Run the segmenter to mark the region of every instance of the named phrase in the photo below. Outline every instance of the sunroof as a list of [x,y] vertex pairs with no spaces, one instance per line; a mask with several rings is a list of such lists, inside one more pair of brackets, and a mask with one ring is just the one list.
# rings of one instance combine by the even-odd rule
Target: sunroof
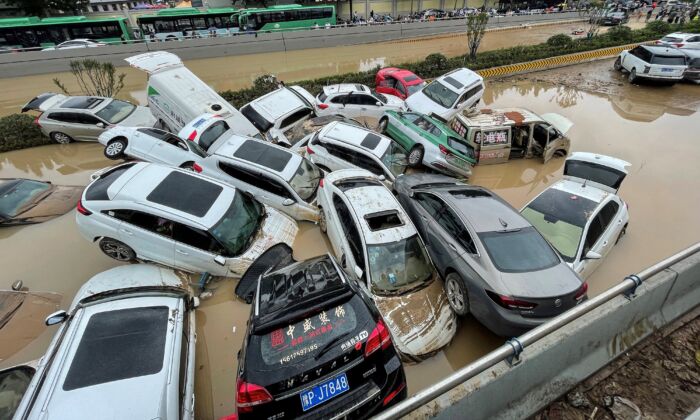
[[473,189],[464,189],[460,190],[452,190],[448,192],[453,196],[459,198],[468,198],[485,197],[489,197],[493,196],[490,193],[483,190]]
[[451,77],[447,76],[444,80],[448,83],[454,87],[458,89],[461,89],[464,85],[459,82],[455,79]]
[[372,150],[377,147],[381,139],[381,137],[377,135],[372,133],[368,133],[361,143],[361,146]]
[[172,208],[198,217],[203,217],[211,207],[223,190],[223,187],[195,176],[176,171],[172,171],[146,198],[148,201]]
[[246,140],[238,149],[233,156],[237,158],[249,161],[266,167],[275,171],[280,172],[284,169],[292,157],[292,153],[267,145],[267,144],[250,140]]
[[400,218],[397,211],[392,210],[365,215],[365,218],[371,231],[375,231],[387,229],[396,227],[401,226],[404,224]]
[[63,108],[80,109],[90,109],[95,107],[101,103],[104,99],[92,97],[75,97],[68,100],[60,106]]
[[90,318],[84,331],[63,385],[65,391],[131,378],[154,374],[161,371],[164,359],[166,336],[168,329],[169,308],[165,306],[126,309],[97,313]]
[[364,91],[365,90],[364,86],[360,84],[356,84],[355,86],[356,90],[360,91]]

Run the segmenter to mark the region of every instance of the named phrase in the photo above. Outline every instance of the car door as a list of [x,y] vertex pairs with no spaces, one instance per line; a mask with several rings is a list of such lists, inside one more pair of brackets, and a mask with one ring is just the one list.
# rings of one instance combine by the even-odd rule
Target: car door
[[425,208],[428,213],[432,216],[429,221],[427,232],[428,239],[432,249],[431,257],[442,273],[444,273],[445,268],[454,260],[460,257],[464,252],[462,245],[469,246],[473,249],[473,242],[468,232],[459,218],[449,206],[436,196],[428,193],[420,193],[415,195],[419,199],[419,204]]
[[641,46],[637,46],[639,47],[634,48],[624,55],[621,63],[624,68],[629,71],[634,68],[639,67],[641,61],[640,57],[644,50]]
[[354,271],[354,267],[357,267],[364,272],[365,270],[363,246],[360,234],[354,219],[348,206],[335,191],[332,195],[333,199],[333,210],[336,215],[336,219],[337,223],[328,223],[328,235],[333,245],[334,251],[340,262],[343,269],[354,278],[357,278]]
[[218,264],[213,260],[218,256],[225,256],[225,250],[209,233],[203,230],[177,222],[173,222],[173,234],[175,258],[175,267],[189,271],[200,272],[205,271],[213,275],[220,276],[225,276],[229,274],[226,267]]
[[177,166],[189,160],[196,161],[196,157],[191,153],[185,141],[169,133],[166,133],[156,142],[154,147],[151,150],[150,154],[159,161],[165,164]]
[[115,209],[109,210],[105,214],[123,222],[119,226],[119,240],[130,246],[138,254],[139,258],[164,264],[171,267],[175,267],[174,250],[174,244],[172,238],[173,222],[165,218],[133,209]]
[[684,48],[700,49],[700,35],[696,35],[688,38],[685,42]]
[[354,93],[345,96],[345,103],[342,114],[348,117],[352,118],[356,118],[362,116],[369,116],[367,113],[367,107],[361,97],[365,95]]
[[481,94],[483,94],[483,85],[480,83],[472,87],[463,94],[461,96],[456,102],[455,108],[459,114],[461,112],[465,109],[473,106],[477,104],[481,97]]
[[369,156],[364,153],[366,152],[356,151],[351,155],[351,163],[357,167],[368,171],[372,173],[377,176],[382,176],[387,177],[387,175],[382,165],[381,165]]
[[72,125],[75,135],[74,139],[84,141],[96,141],[100,134],[104,131],[106,124],[95,116],[94,115],[82,112],[74,112],[73,117],[74,122]]
[[375,97],[371,95],[367,94],[352,95],[357,97],[353,98],[357,101],[360,107],[360,116],[364,116],[379,119],[382,115],[384,111],[384,104]]
[[[623,220],[619,217],[620,209],[620,204],[611,198],[598,212],[591,220],[589,231],[584,242],[584,248],[581,255],[580,270],[576,270],[584,278],[588,277],[602,262],[614,245],[616,239],[623,227]],[[590,259],[586,257],[590,250],[600,255],[600,259]]]
[[135,157],[150,161],[155,158],[149,154],[156,144],[167,132],[161,130],[150,128],[141,128],[136,130],[133,137],[128,140],[129,144],[130,154]]
[[330,99],[329,103],[329,109],[330,113],[334,114],[338,114],[350,117],[352,115],[346,114],[346,102],[349,95],[343,94],[339,94]]
[[500,127],[475,131],[473,143],[480,145],[478,164],[496,164],[508,161],[510,155],[511,145],[511,131],[509,127]]

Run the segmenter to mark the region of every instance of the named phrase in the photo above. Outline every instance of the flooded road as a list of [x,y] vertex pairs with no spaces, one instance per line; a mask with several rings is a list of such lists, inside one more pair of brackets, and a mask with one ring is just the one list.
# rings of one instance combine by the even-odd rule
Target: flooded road
[[[218,91],[248,87],[257,76],[273,73],[286,82],[371,69],[375,67],[424,59],[428,55],[437,51],[449,57],[464,54],[467,46],[466,36],[461,33],[433,37],[331,48],[324,48],[217,58],[186,61],[187,67]],[[30,99],[40,93],[58,91],[51,78],[59,78],[71,92],[80,92],[71,73],[0,79],[0,116],[15,113]],[[481,46],[481,51],[513,46],[539,43],[558,33],[569,33],[583,24],[563,24],[487,32]],[[125,86],[119,96],[124,99],[145,104],[146,73],[127,67],[118,69],[126,74]]]
[[[672,87],[632,86],[611,69],[611,60],[488,82],[483,107],[525,106],[537,113],[558,112],[576,123],[569,132],[573,151],[590,151],[613,155],[631,162],[630,173],[621,188],[620,195],[630,206],[630,225],[626,235],[589,279],[589,296],[595,295],[623,278],[697,241],[700,225],[697,210],[700,206],[700,193],[696,181],[700,175],[700,147],[697,142],[700,123],[697,112],[700,107],[700,86],[680,85]],[[66,309],[78,288],[91,276],[116,264],[78,234],[73,214],[70,213],[40,225],[0,229],[0,265],[3,269],[1,289],[8,289],[13,281],[21,279],[29,290],[55,292],[61,297],[54,303]],[[197,418],[212,419],[234,412],[235,399],[236,355],[242,342],[250,307],[233,298],[234,280],[217,280],[207,286],[214,296],[203,300],[197,312],[196,406]],[[102,157],[102,148],[97,143],[47,146],[0,154],[0,177],[20,176],[66,184],[85,185],[91,172],[111,163]],[[516,207],[520,207],[561,176],[564,160],[555,159],[544,165],[535,159],[475,168],[471,182],[490,188]],[[462,320],[456,337],[448,348],[427,361],[406,367],[409,393],[414,393],[479,357],[504,342],[468,317]],[[27,330],[24,339],[27,345],[0,361],[1,368],[40,357],[56,329],[50,328]],[[329,252],[327,241],[316,226],[303,222],[294,246],[295,258],[303,259]],[[0,344],[6,331],[0,330]]]

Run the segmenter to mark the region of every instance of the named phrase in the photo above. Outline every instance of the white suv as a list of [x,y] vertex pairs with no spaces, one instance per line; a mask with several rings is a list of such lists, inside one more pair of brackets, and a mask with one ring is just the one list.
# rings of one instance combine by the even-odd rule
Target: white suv
[[685,70],[687,67],[687,56],[680,50],[674,47],[641,45],[629,50],[622,51],[614,63],[615,70],[622,71],[627,71],[629,74],[628,79],[631,84],[637,82],[641,79],[644,79],[675,83],[683,79]]
[[395,179],[407,170],[407,151],[397,143],[387,137],[365,128],[342,122],[334,122],[329,124],[307,140],[305,152],[310,159],[320,168],[327,172],[343,169],[357,168],[367,170],[379,177],[387,187],[392,188]]
[[467,108],[476,106],[483,94],[484,88],[483,78],[478,74],[466,68],[460,68],[452,71],[435,79],[420,90],[407,98],[406,104],[410,110],[427,115],[435,114],[448,121]]
[[55,312],[47,317],[46,325],[60,325],[46,353],[42,358],[18,406],[14,418],[29,419],[67,418],[76,420],[100,418],[102,413],[111,418],[156,419],[177,419],[188,420],[194,418],[195,315],[196,299],[191,297],[186,283],[170,270],[151,265],[128,265],[114,268],[94,276],[81,287],[68,310]]
[[141,162],[124,164],[103,172],[87,187],[77,207],[76,221],[81,234],[88,240],[99,243],[100,249],[107,255],[120,261],[147,260],[191,272],[207,272],[217,276],[241,276],[251,263],[268,248],[278,243],[284,243],[291,246],[298,230],[296,223],[287,216],[258,202],[249,195],[217,181],[186,170]]
[[323,90],[316,98],[317,115],[341,115],[350,118],[368,117],[378,119],[387,110],[402,111],[406,110],[406,106],[403,100],[395,96],[378,93],[365,85],[359,84],[351,84],[347,83],[327,86],[324,86]]
[[658,45],[673,46],[679,48],[692,49],[696,49],[700,48],[700,34],[694,33],[687,33],[676,32],[667,35],[660,39],[655,42]]

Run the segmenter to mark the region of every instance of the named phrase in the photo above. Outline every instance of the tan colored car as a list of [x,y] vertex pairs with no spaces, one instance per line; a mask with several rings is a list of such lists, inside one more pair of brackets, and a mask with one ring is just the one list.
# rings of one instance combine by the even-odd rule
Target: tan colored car
[[540,157],[544,163],[554,156],[566,156],[570,148],[570,140],[565,136],[573,123],[566,118],[558,114],[548,113],[540,116],[523,108],[505,108],[501,109],[483,109],[474,111],[466,115],[458,114],[450,123],[451,128],[467,140],[474,149],[478,164],[489,164],[504,163],[511,159]]
[[58,186],[47,182],[25,179],[6,179],[0,178],[0,226],[4,226],[39,223],[64,214],[75,207],[85,187],[75,186]]

